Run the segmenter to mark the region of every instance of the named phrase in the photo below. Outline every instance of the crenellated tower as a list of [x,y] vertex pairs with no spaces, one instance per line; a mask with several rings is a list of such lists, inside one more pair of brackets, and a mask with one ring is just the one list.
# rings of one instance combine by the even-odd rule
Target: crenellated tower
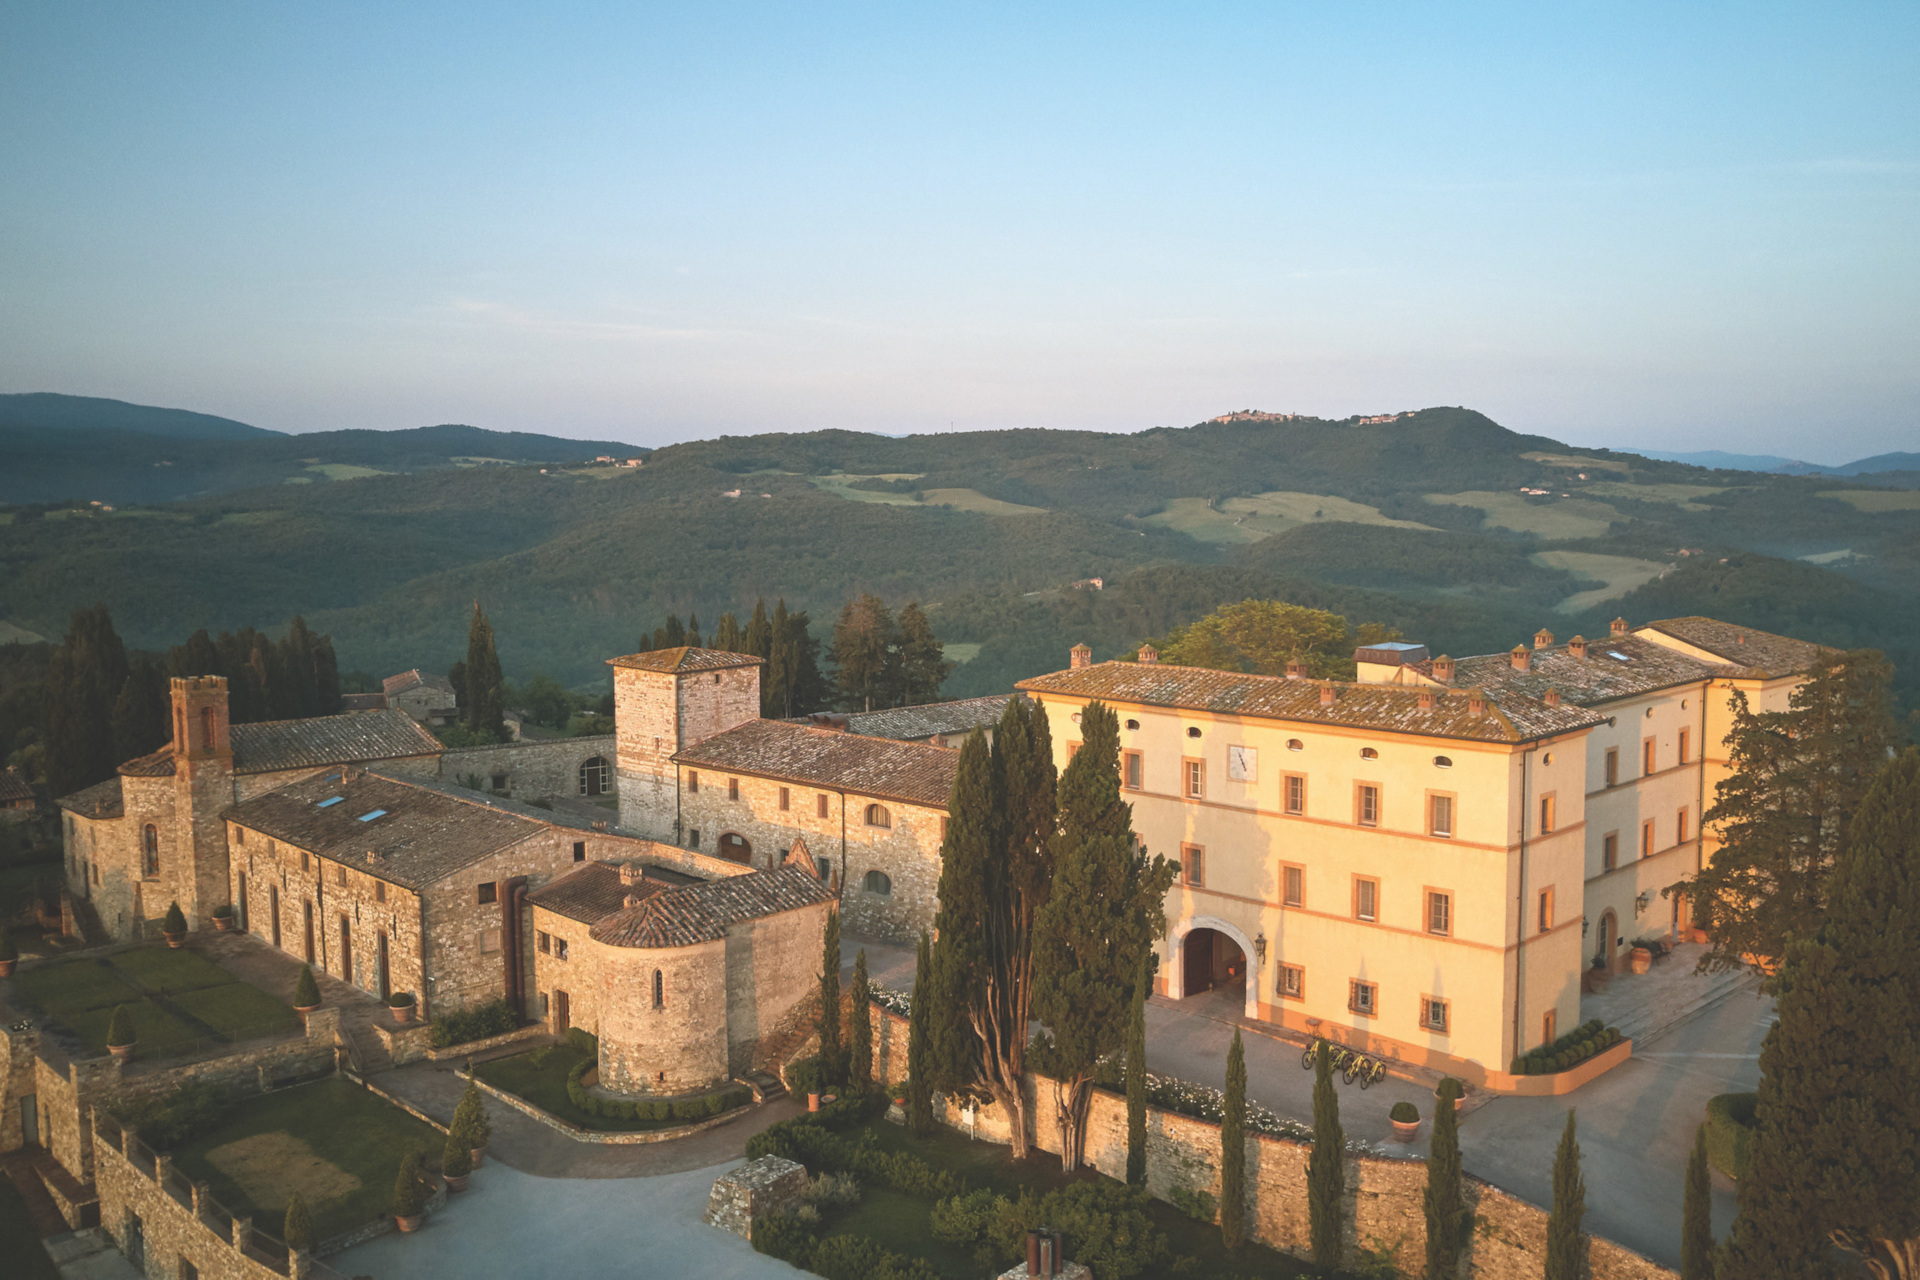
[[161,878],[170,899],[149,902],[144,913],[157,918],[166,908],[168,900],[178,900],[191,928],[205,928],[212,910],[229,899],[228,856],[222,814],[235,800],[227,679],[219,676],[195,676],[171,680],[174,775],[174,856],[168,860],[172,871]]

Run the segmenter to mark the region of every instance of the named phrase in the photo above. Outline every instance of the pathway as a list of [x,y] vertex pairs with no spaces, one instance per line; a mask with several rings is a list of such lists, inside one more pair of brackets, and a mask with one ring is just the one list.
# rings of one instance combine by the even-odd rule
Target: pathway
[[1633,975],[1629,970],[1611,978],[1606,992],[1582,996],[1581,1021],[1597,1018],[1605,1024],[1618,1027],[1623,1036],[1637,1043],[1651,1041],[1703,1012],[1738,991],[1757,991],[1760,980],[1747,970],[1702,974],[1695,971],[1699,958],[1709,950],[1705,944],[1680,944],[1664,959],[1655,962],[1646,975]]

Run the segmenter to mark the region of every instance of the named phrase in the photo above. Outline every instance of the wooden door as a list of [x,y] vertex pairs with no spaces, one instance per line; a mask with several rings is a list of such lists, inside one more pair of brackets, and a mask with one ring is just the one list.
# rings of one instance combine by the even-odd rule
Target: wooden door
[[312,901],[303,901],[303,920],[304,942],[303,957],[306,963],[313,964],[315,957],[315,940]]
[[1183,944],[1183,996],[1191,996],[1210,990],[1213,984],[1214,941],[1215,933],[1209,929],[1196,929],[1188,934]]
[[391,994],[389,963],[389,943],[388,936],[383,930],[377,933],[377,971],[379,995],[384,1002]]
[[343,913],[339,918],[340,966],[340,978],[351,986],[353,982],[353,956],[351,942],[351,929],[350,918]]
[[269,893],[270,927],[272,945],[277,949],[281,948],[282,942],[278,887],[270,884]]
[[570,1010],[568,993],[556,989],[552,994],[552,1014],[553,1032],[556,1036],[564,1037],[570,1028]]

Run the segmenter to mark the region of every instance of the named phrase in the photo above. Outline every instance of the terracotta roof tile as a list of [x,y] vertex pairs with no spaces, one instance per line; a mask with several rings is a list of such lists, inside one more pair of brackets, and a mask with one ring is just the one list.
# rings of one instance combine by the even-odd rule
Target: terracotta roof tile
[[1744,668],[1750,676],[1763,678],[1809,672],[1823,653],[1832,654],[1839,651],[1815,644],[1705,617],[1693,616],[1651,622],[1636,630],[1660,633],[1715,655],[1728,664]]
[[[1568,703],[1553,707],[1533,697],[1501,692],[1476,714],[1470,707],[1470,691],[1405,685],[1337,683],[1332,703],[1321,702],[1322,682],[1152,663],[1107,662],[1020,681],[1020,690],[1100,700],[1110,704],[1156,706],[1321,725],[1349,727],[1444,738],[1514,743],[1585,728],[1602,722],[1602,717]],[[1433,694],[1427,710],[1420,707],[1422,692]]]
[[678,764],[780,780],[945,809],[957,774],[958,752],[932,746],[809,727],[778,721],[756,720],[706,739],[672,757]]
[[590,862],[528,894],[528,902],[564,917],[592,925],[625,908],[628,896],[646,898],[669,889],[702,883],[695,878],[666,868],[644,867],[632,883],[622,882],[619,864],[608,862]]
[[117,776],[57,800],[59,807],[82,817],[101,819],[118,819],[125,815],[121,778]]
[[774,869],[666,890],[648,897],[632,907],[625,907],[595,925],[589,936],[610,946],[645,948],[681,947],[723,938],[729,924],[834,901],[834,893],[803,867],[785,865]]
[[764,664],[765,660],[754,655],[686,646],[680,646],[608,659],[608,664],[616,667],[670,673],[705,671]]
[[231,731],[235,773],[247,774],[342,763],[439,755],[445,748],[432,734],[399,710],[382,710],[286,721],[233,725]]
[[849,714],[845,718],[849,731],[859,735],[904,740],[922,740],[938,735],[963,735],[977,727],[989,728],[997,722],[1014,695],[1008,694]]
[[[1562,698],[1579,705],[1592,705],[1709,679],[1723,673],[1722,669],[1647,640],[1631,636],[1588,641],[1586,658],[1574,657],[1566,644],[1529,649],[1529,671],[1515,670],[1509,653],[1462,658],[1456,661],[1454,686],[1478,686],[1497,692],[1496,698],[1514,694],[1540,699],[1549,688],[1556,689]],[[1432,662],[1410,664],[1414,670],[1431,677]]]
[[34,799],[34,790],[11,769],[0,769],[0,803],[5,803]]
[[384,678],[382,684],[384,694],[391,696],[422,686],[451,695],[456,691],[447,677],[413,670]]

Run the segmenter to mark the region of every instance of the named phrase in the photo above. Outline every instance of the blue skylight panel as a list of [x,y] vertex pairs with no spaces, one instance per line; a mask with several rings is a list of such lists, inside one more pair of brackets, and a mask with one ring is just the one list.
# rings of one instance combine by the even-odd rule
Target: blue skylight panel
[[383,816],[387,811],[383,809],[375,809],[359,816],[358,821],[364,822],[368,822]]
[[333,796],[319,802],[316,807],[325,808],[340,803],[344,797],[340,796]]

